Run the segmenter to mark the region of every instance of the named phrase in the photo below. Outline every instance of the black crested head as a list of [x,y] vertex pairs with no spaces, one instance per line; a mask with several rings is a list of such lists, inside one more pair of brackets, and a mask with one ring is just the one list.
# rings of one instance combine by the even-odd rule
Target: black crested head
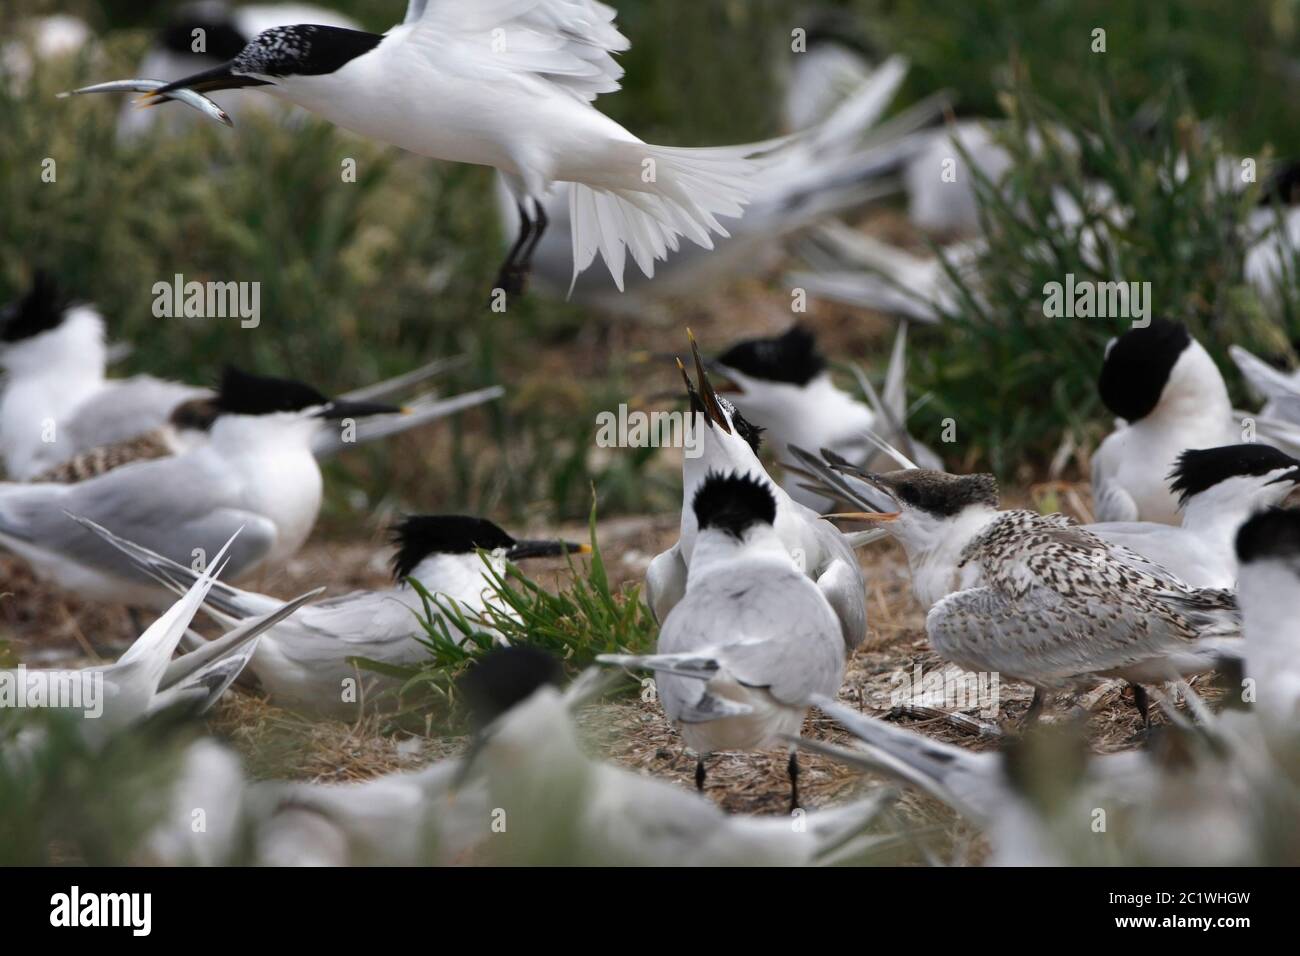
[[[247,45],[249,39],[235,24],[232,11],[223,4],[197,3],[185,6],[159,33],[157,43],[171,53],[206,56],[223,62],[234,59]],[[202,30],[203,50],[195,51],[195,30]]]
[[1300,560],[1300,509],[1271,508],[1255,514],[1242,525],[1236,536],[1236,550],[1238,559],[1243,565],[1260,560],[1277,559]]
[[980,505],[997,508],[999,504],[998,484],[994,476],[987,474],[956,475],[925,469],[910,469],[890,472],[873,476],[872,481],[894,496],[903,505],[941,517],[954,517],[969,506]]
[[762,440],[761,436],[765,429],[748,421],[730,401],[718,395],[717,401],[727,414],[733,428],[746,442],[754,453],[758,454]]
[[817,350],[815,337],[808,329],[796,324],[779,336],[744,340],[735,344],[716,359],[717,363],[754,378],[803,386],[826,369],[825,360]]
[[391,539],[399,549],[392,562],[394,576],[398,581],[407,576],[428,556],[435,553],[452,554],[467,554],[480,549],[490,551],[513,546],[516,540],[492,522],[480,517],[455,515],[410,515],[390,527]]
[[381,35],[331,26],[304,24],[272,28],[257,35],[231,62],[231,71],[238,75],[275,76],[279,77],[321,75],[333,73],[350,61],[374,49],[384,39]]
[[258,415],[297,411],[328,404],[328,398],[307,384],[291,380],[255,375],[227,365],[224,370],[214,406],[223,414]]
[[1179,495],[1180,505],[1186,504],[1190,498],[1230,478],[1237,476],[1261,476],[1276,470],[1300,468],[1300,461],[1269,445],[1257,443],[1244,443],[1213,448],[1187,450],[1181,454],[1169,475],[1171,491]]
[[1144,328],[1133,328],[1117,338],[1104,359],[1098,384],[1102,401],[1111,412],[1129,422],[1134,422],[1146,417],[1157,405],[1175,364],[1193,340],[1183,324],[1157,318]]
[[560,660],[538,648],[527,645],[515,645],[490,652],[469,669],[459,681],[457,686],[466,704],[471,725],[480,732],[499,717],[527,699],[544,686],[560,687],[563,671]]
[[757,523],[773,524],[776,513],[776,502],[771,490],[757,478],[736,473],[726,475],[711,471],[693,498],[692,506],[700,529],[717,528],[739,539],[747,529]]
[[16,342],[33,337],[58,327],[62,322],[68,303],[62,296],[54,278],[44,270],[38,270],[33,277],[32,285],[23,297],[0,311],[0,342]]

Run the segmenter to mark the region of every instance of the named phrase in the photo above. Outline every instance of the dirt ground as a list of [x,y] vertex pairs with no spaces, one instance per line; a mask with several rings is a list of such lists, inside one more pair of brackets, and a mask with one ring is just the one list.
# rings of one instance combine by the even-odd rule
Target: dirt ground
[[[270,704],[253,689],[234,689],[210,719],[213,730],[240,748],[254,774],[324,781],[354,780],[413,766],[459,751],[465,739],[392,731],[382,716],[365,717],[355,723],[308,719]],[[878,542],[859,553],[868,588],[869,635],[850,661],[840,700],[866,713],[898,720],[921,733],[971,749],[998,747],[997,739],[966,731],[943,719],[895,712],[890,701],[902,675],[942,670],[944,665],[926,646],[923,613],[911,594],[909,571],[900,549],[891,542]],[[36,583],[18,559],[0,555],[0,581],[9,596],[0,602],[0,651],[13,663],[74,665],[117,656],[138,633],[125,609],[80,604]],[[582,719],[592,752],[639,771],[693,788],[695,764],[657,703],[630,698],[591,707]],[[248,586],[287,598],[324,582],[335,595],[356,587],[385,585],[389,551],[379,537],[372,541],[311,544],[284,567]],[[708,766],[707,795],[731,812],[786,813],[790,796],[785,752],[715,754]],[[650,557],[676,540],[677,515],[614,519],[599,524],[598,536],[613,583],[640,580]],[[893,811],[941,834],[946,860],[977,861],[984,851],[977,833],[932,799],[904,792]],[[813,753],[801,756],[801,805],[813,809],[842,801],[881,781]],[[1099,752],[1130,748],[1139,740],[1140,723],[1127,693],[1114,690],[1101,696],[1088,721],[1088,741]],[[1001,683],[999,714],[983,715],[973,707],[963,712],[988,723],[1012,726],[1029,704],[1031,688],[1008,681]],[[842,744],[849,739],[832,721],[813,710],[805,723],[804,736]],[[560,584],[567,571],[562,561],[548,561],[527,570],[543,584]],[[1064,719],[1070,699],[1057,697],[1044,719]],[[587,529],[577,526],[521,531],[555,531],[582,540]]]

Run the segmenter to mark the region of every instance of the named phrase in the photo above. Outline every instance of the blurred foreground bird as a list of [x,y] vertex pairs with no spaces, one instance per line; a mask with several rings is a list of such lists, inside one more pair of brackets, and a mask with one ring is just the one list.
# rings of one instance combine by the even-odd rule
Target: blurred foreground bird
[[464,778],[486,782],[489,805],[500,810],[503,826],[484,847],[494,862],[642,866],[812,865],[866,860],[894,841],[891,836],[868,833],[890,796],[880,791],[842,806],[789,817],[728,814],[700,795],[584,755],[575,732],[573,714],[605,678],[586,671],[563,693],[557,689],[558,663],[534,648],[514,647],[493,653],[468,673],[464,690],[474,710],[475,739],[465,759]]
[[[417,515],[405,517],[391,528],[397,551],[392,560],[394,587],[380,590],[359,590],[317,603],[265,634],[248,667],[272,700],[282,706],[327,716],[355,718],[363,707],[372,711],[399,703],[391,692],[401,687],[402,681],[358,668],[355,658],[398,667],[428,659],[427,632],[421,621],[427,609],[460,644],[469,639],[448,622],[452,614],[465,617],[477,630],[501,640],[485,612],[493,594],[491,574],[505,575],[506,562],[591,552],[590,546],[555,540],[517,540],[487,519],[457,515]],[[275,598],[217,582],[205,598],[204,609],[225,628],[264,614],[279,603]],[[83,522],[166,586],[182,591],[200,576],[195,571],[87,522]]]
[[[691,501],[699,530],[687,577],[686,593],[664,620],[653,656],[600,655],[598,662],[655,671],[658,697],[689,748],[697,754],[696,784],[704,789],[707,758],[718,751],[765,749],[799,733],[812,694],[834,697],[842,683],[847,649],[835,614],[819,588],[798,569],[773,528],[777,504],[766,484],[751,476],[709,474]],[[791,749],[788,766],[792,811],[799,806],[797,754]]]
[[170,592],[123,560],[118,550],[68,517],[85,517],[128,539],[179,562],[203,566],[236,531],[243,529],[230,550],[228,578],[236,579],[293,555],[310,535],[322,502],[323,480],[311,446],[321,430],[341,427],[342,420],[399,411],[383,404],[330,399],[303,383],[250,375],[228,367],[213,406],[207,441],[172,457],[137,462],[76,484],[0,484],[0,544],[27,560],[39,575],[93,600],[148,606],[169,600]]
[[0,671],[0,696],[10,697],[23,687],[29,696],[34,686],[49,685],[50,693],[39,704],[8,701],[7,706],[61,706],[81,710],[87,719],[84,725],[86,738],[101,742],[113,733],[150,714],[172,706],[185,706],[199,713],[209,708],[238,676],[253,653],[261,635],[321,593],[320,587],[288,602],[276,602],[200,648],[173,660],[174,652],[225,564],[226,552],[232,541],[215,554],[208,572],[196,576],[191,586],[113,664],[88,666],[75,671],[25,668]]
[[683,458],[683,500],[679,541],[652,560],[646,574],[646,602],[661,623],[686,592],[688,570],[698,535],[698,523],[691,503],[710,472],[747,474],[767,486],[776,501],[775,532],[804,574],[816,583],[836,614],[846,648],[856,648],[865,637],[867,617],[865,591],[861,571],[852,548],[864,538],[846,536],[816,513],[791,499],[767,474],[757,455],[761,431],[746,420],[731,404],[714,390],[693,337],[689,335],[699,385],[698,389],[679,362],[690,404],[689,410],[700,438],[700,454]]
[[543,202],[555,182],[572,182],[570,209],[574,280],[600,253],[620,290],[627,256],[647,274],[685,238],[711,249],[711,234],[726,235],[718,216],[740,216],[751,194],[755,146],[697,149],[648,145],[593,107],[596,96],[619,89],[622,70],[612,56],[630,47],[614,24],[615,10],[594,0],[410,0],[404,21],[382,35],[315,24],[285,25],[261,32],[228,62],[162,86],[143,99],[150,104],[165,102],[172,91],[205,93],[250,86],[302,107],[348,130],[432,158],[494,167],[502,173],[519,210],[521,229],[495,284],[508,295],[522,291],[536,246],[548,225]]

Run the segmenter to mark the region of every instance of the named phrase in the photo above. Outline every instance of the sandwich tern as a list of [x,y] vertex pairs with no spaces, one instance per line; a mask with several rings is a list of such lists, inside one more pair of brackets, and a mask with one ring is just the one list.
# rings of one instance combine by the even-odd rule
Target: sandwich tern
[[[829,449],[866,469],[883,454],[865,434],[874,430],[928,468],[942,469],[937,455],[912,440],[905,427],[907,412],[905,376],[906,323],[901,324],[894,344],[882,394],[876,391],[862,373],[858,379],[865,387],[870,406],[835,385],[812,332],[797,323],[780,335],[737,342],[707,365],[733,384],[721,390],[745,417],[763,430],[767,440],[775,443],[784,469],[796,464],[788,448],[795,443]],[[834,506],[834,500],[806,489],[796,468],[787,471],[781,487],[797,502],[821,513]]]
[[879,521],[905,550],[913,578],[913,591],[927,612],[925,631],[939,656],[973,672],[996,672],[1035,686],[1029,717],[1037,716],[1045,691],[1081,686],[1102,677],[1121,677],[1135,686],[1135,704],[1147,718],[1145,683],[1163,682],[1212,669],[1222,660],[1241,658],[1240,619],[1234,595],[1228,590],[1191,587],[1163,567],[1121,545],[1113,545],[1061,515],[1044,515],[1022,510],[1000,511],[996,480],[990,475],[953,475],[916,468],[878,474],[861,473],[829,454],[824,461],[797,448],[795,452],[812,472],[868,511],[839,516]]
[[1225,383],[1214,361],[1182,324],[1154,317],[1148,326],[1130,329],[1107,345],[1098,385],[1103,404],[1121,420],[1097,448],[1091,460],[1094,515],[1101,522],[1153,521],[1176,525],[1179,520],[1177,496],[1169,488],[1165,478],[1183,451],[1235,444],[1243,439],[1241,428],[1233,424],[1233,411]]
[[1300,461],[1263,443],[1248,443],[1209,449],[1189,450],[1180,455],[1170,477],[1170,489],[1180,497],[1181,525],[1171,526],[1157,522],[1107,522],[1084,525],[1087,530],[1110,543],[1123,546],[1166,569],[1192,587],[1228,589],[1236,588],[1238,566],[1234,542],[1239,528],[1253,513],[1281,503],[1300,483]]
[[[265,634],[248,667],[274,702],[297,710],[344,718],[355,718],[364,703],[375,707],[378,693],[399,689],[401,681],[357,669],[352,659],[362,658],[396,666],[411,664],[428,658],[422,617],[426,610],[441,618],[448,606],[500,641],[500,636],[483,617],[492,595],[490,571],[503,576],[507,562],[590,552],[590,546],[556,540],[518,540],[485,518],[455,515],[411,515],[394,524],[391,531],[397,550],[392,560],[394,586],[380,590],[360,590],[316,603]],[[204,607],[223,627],[232,627],[280,605],[276,598],[217,582],[205,598]],[[84,520],[84,524],[116,546],[166,586],[178,591],[188,588],[199,573]],[[417,582],[429,596],[429,603],[410,582]],[[355,682],[355,693],[345,693],[349,681]]]
[[392,405],[329,399],[303,383],[251,375],[227,367],[217,398],[208,441],[173,457],[138,462],[76,484],[0,484],[0,544],[27,560],[40,575],[94,600],[150,606],[170,593],[122,558],[117,550],[67,516],[82,516],[181,563],[205,563],[237,529],[244,529],[230,551],[229,578],[238,579],[265,565],[281,562],[299,549],[313,528],[322,501],[322,474],[312,451],[312,440],[321,429],[336,427],[341,420],[396,412]]
[[[50,274],[38,270],[27,293],[0,314],[0,450],[9,478],[20,481],[76,481],[138,459],[178,453],[206,437],[204,421],[215,390],[141,375],[109,378],[104,319],[92,306],[67,303]],[[439,402],[431,393],[410,400],[410,414],[383,416],[361,420],[345,444],[342,429],[322,430],[313,438],[313,452],[321,459],[351,446],[392,435],[501,394],[500,389],[487,389]],[[373,401],[394,397],[461,362],[461,358],[440,359],[393,378],[343,394],[342,400]]]
[[[190,587],[112,664],[88,666],[75,673],[75,680],[94,681],[100,688],[102,711],[84,722],[86,739],[101,743],[112,734],[150,714],[176,705],[201,712],[209,708],[238,676],[252,654],[261,635],[321,594],[321,587],[287,602],[273,601],[258,615],[244,620],[198,650],[172,658],[184,634],[225,564],[227,550],[233,544],[234,536],[216,553],[208,571],[195,577]],[[39,675],[56,675],[65,680],[70,676],[68,671],[25,668],[21,671],[0,671],[6,685],[18,680],[31,687]]]
[[703,149],[661,147],[645,143],[591,105],[598,95],[617,90],[622,71],[613,57],[630,46],[614,24],[615,10],[593,0],[410,0],[404,21],[382,35],[315,24],[284,25],[259,33],[229,62],[170,83],[143,98],[145,104],[163,103],[171,91],[185,89],[203,93],[254,86],[351,131],[432,158],[494,167],[503,173],[520,212],[521,229],[495,285],[509,295],[523,291],[535,246],[548,225],[543,202],[554,182],[570,182],[573,280],[601,254],[620,290],[628,255],[648,275],[685,238],[711,249],[711,234],[727,234],[717,216],[740,217],[751,192],[750,177],[758,169],[753,146]]
[[[787,240],[816,224],[888,195],[898,189],[889,176],[923,145],[916,128],[937,115],[943,104],[941,97],[923,101],[884,123],[873,127],[905,77],[907,65],[900,56],[886,61],[824,120],[769,150],[765,164],[752,177],[750,202],[741,219],[725,221],[729,236],[717,238],[711,251],[688,245],[669,254],[650,280],[630,272],[622,295],[600,277],[590,272],[571,282],[571,220],[568,213],[571,186],[562,183],[544,202],[549,227],[536,247],[532,271],[540,291],[595,305],[613,313],[638,315],[667,298],[703,295],[727,279],[758,272],[780,261]],[[513,237],[520,227],[517,203],[499,174],[497,192],[499,211],[506,234]],[[754,144],[755,154],[764,151],[765,144]]]
[[[686,593],[663,621],[654,655],[600,655],[599,662],[655,671],[658,697],[689,748],[697,754],[696,785],[704,790],[706,758],[721,750],[763,750],[800,733],[811,694],[836,695],[843,680],[847,650],[836,615],[817,586],[798,569],[775,531],[776,501],[768,487],[754,476],[709,474],[691,502],[700,529],[687,575]],[[792,810],[799,806],[797,755],[792,748],[788,762]]]
[[646,574],[646,600],[657,620],[662,622],[686,592],[688,569],[698,534],[698,525],[692,505],[696,494],[710,472],[746,474],[765,484],[776,499],[775,531],[804,573],[816,583],[838,617],[845,646],[852,649],[865,639],[867,618],[865,588],[853,546],[862,540],[846,536],[812,510],[796,502],[769,477],[757,456],[761,431],[746,420],[727,399],[718,395],[711,383],[693,336],[688,333],[698,380],[698,389],[679,361],[692,412],[704,425],[701,455],[683,459],[683,502],[679,540],[651,561]]
[[1258,513],[1242,525],[1235,542],[1240,566],[1238,592],[1242,610],[1245,641],[1245,674],[1255,683],[1254,706],[1261,717],[1286,734],[1295,737],[1300,717],[1300,613],[1300,510],[1272,509]]

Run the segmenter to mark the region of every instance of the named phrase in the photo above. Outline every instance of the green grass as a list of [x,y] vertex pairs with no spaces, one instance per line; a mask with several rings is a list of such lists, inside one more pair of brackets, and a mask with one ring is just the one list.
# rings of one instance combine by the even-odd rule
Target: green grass
[[609,653],[643,653],[652,651],[658,628],[637,584],[611,587],[597,539],[596,510],[594,503],[589,518],[590,552],[584,567],[569,556],[569,584],[553,594],[510,564],[502,574],[493,567],[486,554],[481,555],[491,593],[483,616],[467,615],[460,605],[425,590],[416,579],[407,579],[423,600],[423,615],[418,617],[425,634],[417,640],[430,652],[427,661],[410,668],[364,659],[356,660],[361,667],[404,680],[400,693],[405,705],[423,713],[443,714],[455,707],[455,680],[467,667],[496,646],[488,627],[511,645],[533,645],[559,658],[571,676],[594,663],[597,655]]
[[[1014,170],[1001,184],[976,183],[988,246],[969,272],[947,271],[960,290],[940,329],[923,331],[914,354],[917,385],[935,396],[921,414],[923,434],[943,418],[954,417],[968,461],[1023,481],[1034,477],[1070,431],[1083,448],[1095,444],[1111,423],[1096,394],[1096,379],[1107,340],[1129,327],[1130,318],[1050,317],[1044,314],[1045,288],[1073,274],[1077,280],[1150,282],[1151,315],[1180,320],[1221,360],[1233,341],[1268,355],[1291,355],[1285,315],[1269,315],[1257,294],[1242,281],[1242,263],[1251,233],[1246,221],[1258,202],[1260,183],[1234,190],[1219,182],[1215,168],[1227,150],[1217,133],[1199,120],[1180,85],[1166,91],[1149,135],[1135,136],[1100,83],[1085,84],[1095,107],[1090,124],[1078,123],[1020,85],[1003,97],[1010,121],[1001,139],[1015,158]],[[1081,223],[1062,223],[1052,199],[1055,190],[1064,190],[1085,213]],[[1114,200],[1100,203],[1089,197],[1090,184],[1101,182],[1113,192]],[[1066,130],[1070,137],[1048,134],[1038,147],[1031,131]],[[1120,207],[1132,212],[1118,223],[1110,213]],[[1086,252],[1088,235],[1095,236],[1094,252]],[[1065,144],[1071,139],[1083,147],[1076,151]]]

